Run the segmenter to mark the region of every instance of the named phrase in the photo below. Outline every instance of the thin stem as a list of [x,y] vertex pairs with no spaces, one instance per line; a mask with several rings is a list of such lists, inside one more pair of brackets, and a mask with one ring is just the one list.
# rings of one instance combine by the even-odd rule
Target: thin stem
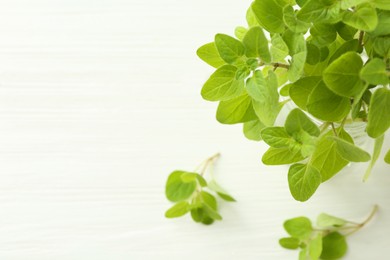
[[276,70],[278,67],[279,67],[287,69],[291,68],[290,67],[288,64],[278,63],[271,63],[272,67],[273,65]]
[[209,165],[215,161],[213,160],[215,160],[220,157],[220,153],[218,153],[210,157],[203,162],[198,169],[200,168],[199,174],[202,176],[204,175]]
[[330,125],[330,122],[326,122],[322,124],[320,128],[320,133],[322,133],[327,130]]
[[363,41],[364,35],[364,31],[360,31],[359,36],[359,46],[363,47]]
[[330,123],[330,124],[332,128],[334,134],[337,138],[338,135],[333,122]]
[[356,232],[362,228],[369,222],[371,221],[371,220],[374,216],[378,210],[379,209],[378,205],[375,205],[372,211],[368,217],[367,216],[366,220],[359,224],[358,225],[355,230],[352,231],[344,235],[348,236]]

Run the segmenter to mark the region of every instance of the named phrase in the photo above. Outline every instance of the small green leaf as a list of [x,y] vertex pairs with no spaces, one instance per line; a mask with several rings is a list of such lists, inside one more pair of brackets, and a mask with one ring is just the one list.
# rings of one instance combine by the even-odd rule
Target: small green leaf
[[311,37],[311,42],[320,47],[326,46],[334,42],[335,41],[337,36],[337,32],[335,26],[331,24],[323,23],[316,23],[310,30]]
[[228,100],[237,97],[241,95],[245,89],[245,85],[243,80],[236,80],[237,68],[231,65],[224,65],[216,70],[210,77],[206,82],[203,87],[201,92],[202,96],[205,100],[212,101]]
[[389,78],[388,73],[386,70],[386,64],[383,60],[378,58],[374,58],[367,63],[360,72],[360,77],[368,83],[370,84],[377,85],[384,85],[389,83]]
[[284,41],[280,34],[273,34],[271,37],[271,46],[270,53],[271,51],[272,61],[275,62],[284,61],[284,60],[287,56],[289,54],[289,50],[287,45]]
[[289,168],[288,179],[290,191],[295,200],[302,201],[307,201],[314,193],[317,189],[321,182],[321,177],[320,172],[309,164],[294,164]]
[[322,244],[322,248],[321,259],[337,259],[341,258],[346,254],[347,250],[347,244],[346,240],[344,236],[337,232],[332,232],[323,237]]
[[296,14],[296,13],[291,5],[286,5],[283,10],[283,19],[288,28],[292,31],[296,33],[306,33],[310,26],[310,23],[307,23],[303,21],[297,19]]
[[268,32],[275,33],[280,33],[284,31],[283,11],[283,7],[279,4],[277,0],[255,0],[252,5],[252,9],[258,21]]
[[371,158],[370,154],[358,147],[351,143],[339,138],[334,136],[333,136],[328,137],[332,139],[336,142],[337,146],[337,152],[346,160],[353,162],[366,162],[370,160]]
[[189,212],[189,203],[186,201],[183,201],[179,202],[172,207],[166,211],[165,216],[167,218],[175,218],[180,217],[184,215]]
[[317,125],[310,120],[306,114],[299,109],[293,109],[289,114],[285,122],[285,129],[287,133],[291,136],[295,135],[294,134],[298,133],[302,130],[313,136],[319,136],[320,132],[320,131]]
[[359,43],[358,39],[353,39],[351,40],[346,42],[341,45],[334,53],[330,58],[328,62],[328,64],[330,64],[344,54],[348,52],[355,51],[355,52],[357,51],[359,47]]
[[310,238],[311,234],[312,234],[313,230],[311,222],[308,218],[304,217],[298,217],[296,218],[290,219],[284,222],[284,228],[289,235],[291,235],[291,237],[303,240]]
[[342,0],[341,3],[341,9],[346,10],[352,7],[354,7],[363,3],[366,3],[372,1],[370,0]]
[[[273,71],[269,71],[266,79],[266,83],[265,85],[262,79],[261,71],[255,71],[254,76],[247,81],[247,86],[248,92],[252,93],[253,97],[257,97],[252,101],[254,111],[261,122],[267,126],[272,126],[274,123],[279,112],[281,108],[279,103],[278,84],[276,75]],[[255,95],[255,89],[257,90]]]
[[[311,165],[320,171],[321,177],[322,182],[324,182],[332,177],[347,165],[349,162],[342,157],[339,153],[337,149],[337,143],[332,139],[327,138],[332,135],[332,131],[328,131],[325,135],[321,136],[317,143],[316,148],[311,158],[310,163]],[[353,142],[352,138],[343,130],[339,133],[339,137],[351,143]]]
[[357,10],[347,11],[343,14],[343,18],[342,19],[344,23],[359,30],[366,31],[373,31],[376,27],[378,24],[378,19],[377,14],[375,8],[374,8],[369,5],[361,5],[363,6],[357,8]]
[[346,220],[336,217],[330,215],[325,213],[322,213],[318,216],[317,221],[317,225],[320,227],[325,227],[323,228],[330,227],[340,227],[344,226],[347,222]]
[[197,51],[197,53],[198,57],[211,66],[218,68],[223,65],[226,64],[224,60],[222,60],[214,43],[215,42],[211,42],[200,47]]
[[390,126],[390,90],[385,88],[381,88],[376,90],[373,94],[371,98],[369,109],[368,117],[367,132],[369,136],[373,138],[377,138],[385,133]]
[[363,181],[365,181],[368,179],[375,164],[378,159],[381,152],[384,141],[384,135],[381,136],[375,139],[372,158],[368,167],[363,178]]
[[389,164],[390,164],[390,148],[389,150],[386,154],[384,158],[385,162]]
[[221,101],[217,109],[216,117],[219,122],[223,124],[234,124],[246,122],[255,120],[257,117],[252,105],[252,100],[247,94],[243,94],[245,95],[226,101]]
[[390,2],[387,0],[374,0],[372,1],[378,9],[389,10],[390,10]]
[[186,173],[185,171],[173,171],[168,178],[166,185],[166,195],[167,199],[173,202],[177,202],[188,199],[193,193],[195,191],[196,187],[197,186],[195,181],[191,182],[183,182],[181,178],[182,175]]
[[284,248],[289,249],[295,249],[299,248],[300,240],[296,238],[292,237],[285,237],[287,238],[282,238],[279,240],[279,244]]
[[363,66],[363,62],[360,56],[355,52],[347,52],[341,56],[328,66],[328,68],[324,70],[323,78],[328,88],[338,95],[346,97],[350,97],[354,96],[358,94],[364,89],[364,85],[360,77],[359,73]]
[[246,16],[246,20],[249,27],[257,26],[261,25],[258,22],[254,13],[251,6],[250,6],[247,11]]
[[378,19],[378,24],[374,30],[368,33],[369,35],[374,37],[381,36],[385,36],[390,34],[390,11],[379,10],[377,11]]
[[357,32],[358,31],[357,29],[345,24],[341,22],[340,22],[336,24],[335,27],[338,33],[341,37],[342,38],[346,41],[352,40]]
[[263,61],[267,63],[271,62],[271,56],[269,51],[268,42],[261,27],[255,26],[257,27],[252,27],[245,35],[243,39],[243,43],[245,47],[245,53],[247,57],[251,57],[256,58],[258,57]]
[[244,55],[245,51],[245,49],[242,43],[238,40],[228,35],[222,34],[217,34],[215,37],[215,44],[221,58],[228,63],[231,64],[235,63],[238,59]]
[[214,196],[207,192],[203,191],[200,194],[201,199],[203,207],[202,207],[205,213],[211,218],[215,220],[222,220],[222,218],[217,211],[217,202]]
[[236,200],[223,188],[214,180],[213,180],[211,181],[210,181],[208,186],[210,189],[214,191],[223,199],[230,202],[235,202]]
[[235,35],[238,39],[242,41],[248,31],[248,29],[244,27],[240,26],[236,27],[235,31]]
[[262,162],[266,165],[277,165],[290,164],[296,162],[302,161],[304,158],[301,154],[300,150],[292,150],[288,147],[282,148],[277,148],[271,147],[263,154],[262,158]]
[[260,141],[262,140],[261,136],[261,132],[266,126],[259,120],[252,120],[254,121],[245,122],[243,125],[243,131],[246,138],[250,140],[256,141]]
[[349,98],[340,96],[329,90],[322,80],[320,81],[313,90],[309,96],[308,101],[306,106],[309,113],[322,120],[332,122],[337,122],[342,120],[350,112],[351,106]]
[[283,127],[267,127],[262,130],[261,135],[261,136],[264,141],[265,142],[272,147],[279,148],[288,147],[292,141],[294,141],[291,136],[287,133],[285,128]]
[[322,235],[323,234],[319,233],[311,240],[310,241],[308,246],[309,254],[312,260],[316,260],[319,259],[320,256],[322,251]]
[[304,66],[306,61],[307,53],[307,49],[305,40],[303,34],[299,34],[294,37],[294,41],[292,45],[291,42],[289,48],[290,48],[290,52],[293,51],[291,64],[288,70],[288,78],[290,82],[294,82],[298,80],[302,75],[304,70]]
[[313,76],[309,77],[304,77],[293,83],[290,88],[289,93],[291,98],[297,106],[304,110],[307,110],[306,105],[308,101],[309,96],[317,84],[321,81],[321,77],[316,76]]

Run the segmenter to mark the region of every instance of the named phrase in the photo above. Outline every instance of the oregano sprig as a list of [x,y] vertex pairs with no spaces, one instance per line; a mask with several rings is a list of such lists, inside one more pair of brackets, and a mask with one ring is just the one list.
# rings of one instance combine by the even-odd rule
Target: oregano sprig
[[[390,1],[384,0],[254,0],[246,14],[247,26],[240,26],[235,29],[235,37],[224,34],[216,34],[214,41],[199,48],[197,54],[204,61],[217,69],[202,87],[201,94],[205,100],[219,102],[216,118],[221,124],[237,124],[242,123],[245,136],[250,140],[259,141],[264,140],[270,147],[263,155],[262,160],[264,164],[271,165],[289,164],[288,178],[291,194],[297,201],[306,201],[312,196],[321,184],[336,175],[351,162],[370,162],[362,180],[367,180],[383,148],[384,137],[390,126]],[[375,139],[374,151],[368,151],[355,144],[357,140],[348,130],[347,126],[361,121],[366,124],[365,131],[367,137]],[[284,126],[274,125],[281,111],[288,102],[292,108],[286,118]],[[389,162],[390,155],[385,155],[385,162]]]
[[[224,190],[216,181],[213,175],[213,165],[216,159],[220,158],[220,154],[215,155],[210,157],[203,162],[193,171],[189,171],[177,170],[172,172],[169,176],[166,183],[165,193],[168,200],[176,204],[166,211],[165,216],[168,218],[175,218],[180,217],[188,213],[190,213],[193,220],[196,222],[208,225],[213,223],[216,220],[222,220],[222,216],[218,213],[218,205],[217,200],[214,195],[209,192],[213,192],[225,201],[233,202],[236,200]],[[204,176],[208,170],[210,180],[207,182]]]
[[283,227],[290,236],[279,239],[279,244],[286,249],[300,250],[299,256],[299,260],[335,259],[341,259],[346,253],[348,248],[346,238],[364,227],[373,217],[378,210],[378,206],[376,204],[371,213],[363,222],[359,223],[347,220],[324,213],[320,214],[317,218],[316,227],[313,227],[312,222],[306,217],[298,217],[285,221]]

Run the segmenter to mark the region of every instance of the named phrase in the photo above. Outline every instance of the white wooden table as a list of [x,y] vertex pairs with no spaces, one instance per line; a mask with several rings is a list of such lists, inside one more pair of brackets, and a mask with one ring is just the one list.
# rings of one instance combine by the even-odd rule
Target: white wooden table
[[[265,144],[247,141],[242,135],[240,126],[222,126],[214,118],[216,104],[203,101],[199,94],[201,86],[212,70],[195,56],[196,47],[212,40],[215,32],[232,33],[236,25],[245,25],[245,12],[251,1],[201,0],[149,0],[0,0],[0,260],[93,259],[127,260],[162,259],[259,259],[264,260],[297,259],[297,253],[279,248],[278,239],[285,235],[282,224],[285,219],[301,215],[315,217],[323,211],[359,221],[364,219],[376,202],[381,208],[375,219],[363,230],[350,237],[349,260],[390,259],[388,248],[390,227],[390,172],[381,159],[368,183],[361,183],[363,165],[355,165],[321,187],[312,199],[304,204],[294,201],[289,194],[285,167],[267,167],[261,164],[261,155],[267,148]],[[179,168],[192,170],[200,161],[217,152],[223,153],[216,167],[216,177],[239,201],[234,204],[221,203],[222,222],[207,227],[193,223],[188,217],[175,220],[164,219],[164,211],[171,205],[164,197],[165,180],[170,171]]]

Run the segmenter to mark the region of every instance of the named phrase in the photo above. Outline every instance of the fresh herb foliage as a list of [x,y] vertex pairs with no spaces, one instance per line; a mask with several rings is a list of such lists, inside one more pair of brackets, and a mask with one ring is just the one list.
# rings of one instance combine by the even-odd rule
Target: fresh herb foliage
[[[195,222],[202,223],[206,225],[212,224],[216,220],[222,220],[222,216],[218,212],[217,198],[209,192],[213,192],[225,201],[233,202],[236,200],[217,183],[212,174],[212,168],[214,161],[221,155],[217,154],[205,160],[194,172],[178,170],[171,173],[168,178],[166,184],[165,193],[168,200],[175,203],[172,207],[167,210],[165,214],[166,218],[175,218],[180,217],[190,212],[192,218]],[[207,182],[203,176],[204,176],[207,170],[209,170],[210,181]]]
[[279,244],[284,248],[292,250],[300,249],[298,260],[305,260],[332,259],[341,259],[346,253],[348,248],[346,238],[350,235],[358,231],[370,221],[378,210],[378,206],[375,206],[366,220],[361,223],[352,222],[347,220],[324,213],[320,214],[317,218],[316,228],[315,228],[309,218],[303,217],[298,217],[284,221],[284,228],[290,236],[279,239]]
[[[236,38],[225,34],[216,34],[214,41],[199,48],[197,54],[204,61],[216,69],[204,85],[201,92],[204,100],[220,102],[217,111],[217,120],[224,124],[236,124],[243,123],[243,132],[248,139],[267,143],[270,147],[262,156],[263,163],[269,165],[291,164],[288,174],[289,187],[292,195],[297,201],[306,201],[312,196],[320,185],[335,175],[351,162],[370,162],[364,178],[366,180],[381,152],[384,137],[390,126],[390,5],[388,0],[254,0],[247,12],[247,26],[238,26],[235,31]],[[357,121],[367,123],[366,132],[369,137],[375,139],[374,152],[368,152],[354,144],[354,140],[345,130],[345,126]],[[290,101],[295,107],[286,118],[284,126],[274,125],[283,106]],[[295,241],[290,239],[283,242],[291,247],[295,247]],[[389,151],[385,157],[386,163],[390,161]],[[318,248],[316,241],[311,247]]]

